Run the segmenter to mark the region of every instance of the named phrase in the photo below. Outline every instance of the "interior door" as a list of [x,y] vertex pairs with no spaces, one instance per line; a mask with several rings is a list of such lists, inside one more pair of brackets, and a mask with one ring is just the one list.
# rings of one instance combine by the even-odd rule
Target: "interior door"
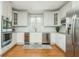
[[75,21],[75,56],[79,56],[79,18],[76,18]]
[[[66,37],[66,56],[69,57],[73,57],[74,55],[74,42],[73,39],[74,41],[73,36],[74,38],[73,33],[74,33],[73,30],[74,32],[73,20],[74,19],[70,18],[67,20],[71,20],[73,21],[71,21],[67,24],[67,28]],[[70,24],[70,22],[71,22],[71,23]]]

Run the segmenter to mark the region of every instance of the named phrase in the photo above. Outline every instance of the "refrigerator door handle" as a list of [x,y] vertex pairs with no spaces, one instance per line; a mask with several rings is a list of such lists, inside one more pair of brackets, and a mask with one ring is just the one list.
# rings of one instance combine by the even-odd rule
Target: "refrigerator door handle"
[[74,46],[75,42],[74,44],[75,40],[75,19],[73,17],[72,29],[72,43]]
[[75,22],[74,29],[74,38],[75,46],[77,46],[77,37],[76,28],[77,24],[76,26],[77,21],[76,23],[77,19],[78,18],[75,18]]
[[74,17],[73,22],[73,42],[75,46],[77,46],[76,41],[77,43],[76,31],[76,20],[77,22],[76,17]]

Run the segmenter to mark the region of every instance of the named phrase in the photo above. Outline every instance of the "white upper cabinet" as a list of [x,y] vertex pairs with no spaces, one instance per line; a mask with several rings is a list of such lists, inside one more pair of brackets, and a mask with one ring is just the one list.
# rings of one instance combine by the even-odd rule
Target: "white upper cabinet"
[[18,21],[17,23],[18,17],[18,11],[13,11],[13,17],[12,24],[13,26],[17,26],[18,24],[17,25]]
[[9,21],[12,21],[12,6],[11,2],[5,1],[4,3],[3,1],[2,10],[2,16],[4,16],[4,17],[9,19]]
[[44,26],[53,26],[54,24],[54,13],[50,11],[46,11],[45,13],[44,11]]
[[27,26],[28,24],[27,20],[28,18],[28,13],[25,11],[16,11],[18,12],[13,12],[14,16],[13,19],[15,20],[13,22],[14,26]]
[[18,23],[18,26],[27,26],[27,20],[28,16],[27,12],[23,11],[19,11],[21,12],[18,12],[18,21],[17,19]]

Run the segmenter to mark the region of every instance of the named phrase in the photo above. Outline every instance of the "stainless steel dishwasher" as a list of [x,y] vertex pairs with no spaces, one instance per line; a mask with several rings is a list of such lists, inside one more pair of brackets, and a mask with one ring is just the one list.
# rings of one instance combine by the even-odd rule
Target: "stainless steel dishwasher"
[[50,33],[43,33],[42,36],[42,44],[50,44]]
[[25,33],[24,35],[25,39],[24,38],[25,46],[27,43],[28,45],[30,40],[29,37],[29,33]]

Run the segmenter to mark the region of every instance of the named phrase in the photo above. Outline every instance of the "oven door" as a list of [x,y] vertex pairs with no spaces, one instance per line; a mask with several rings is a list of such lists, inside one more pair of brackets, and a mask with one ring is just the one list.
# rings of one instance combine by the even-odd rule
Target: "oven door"
[[3,33],[2,36],[2,40],[1,44],[2,42],[2,47],[3,47],[11,43],[12,37],[12,33]]

